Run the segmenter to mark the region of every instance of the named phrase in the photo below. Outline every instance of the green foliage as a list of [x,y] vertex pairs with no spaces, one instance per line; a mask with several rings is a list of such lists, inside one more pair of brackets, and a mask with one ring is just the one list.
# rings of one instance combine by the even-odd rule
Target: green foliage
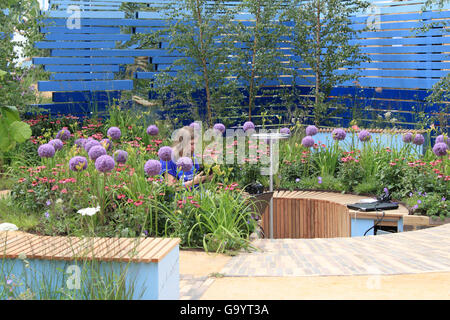
[[29,139],[32,132],[28,124],[20,121],[20,117],[19,112],[16,107],[8,106],[0,106],[0,155],[4,152],[8,151],[15,147],[17,143],[22,143]]

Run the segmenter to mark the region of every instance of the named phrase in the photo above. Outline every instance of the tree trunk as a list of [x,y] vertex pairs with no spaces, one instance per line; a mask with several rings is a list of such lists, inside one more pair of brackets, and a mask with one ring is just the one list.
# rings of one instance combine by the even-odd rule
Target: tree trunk
[[251,121],[251,113],[253,106],[254,102],[255,78],[255,69],[256,57],[256,53],[258,42],[258,27],[260,19],[260,15],[261,7],[260,1],[258,1],[258,8],[256,14],[256,15],[254,38],[252,55],[251,72],[250,82],[249,93],[249,121]]

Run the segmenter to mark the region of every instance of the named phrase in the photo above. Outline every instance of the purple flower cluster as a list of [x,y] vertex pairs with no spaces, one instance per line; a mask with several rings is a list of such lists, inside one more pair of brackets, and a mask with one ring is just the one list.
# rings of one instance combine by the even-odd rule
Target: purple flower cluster
[[50,140],[48,143],[52,145],[55,149],[57,151],[61,150],[63,148],[63,144],[62,140],[58,139],[52,139],[54,140]]
[[80,138],[76,140],[75,140],[74,144],[81,148],[84,148],[85,144],[89,141],[88,140],[84,138]]
[[304,147],[308,148],[312,147],[315,143],[314,139],[310,136],[307,136],[302,139],[301,143]]
[[114,154],[115,161],[122,164],[126,163],[126,162],[128,158],[128,153],[126,151],[122,150],[117,150]]
[[446,155],[447,155],[447,153],[448,147],[446,143],[440,142],[438,144],[437,142],[433,148],[433,152],[434,152],[436,156],[442,157]]
[[226,129],[225,125],[221,123],[216,123],[213,127],[213,129],[220,131],[222,133],[224,133]]
[[96,169],[101,172],[104,173],[108,172],[114,169],[115,165],[115,161],[114,160],[111,156],[107,155],[102,155],[96,159],[95,164]]
[[61,139],[59,140],[65,141],[69,139],[70,139],[71,134],[70,131],[64,128],[64,129],[61,130],[57,133],[56,138],[57,139]]
[[255,126],[253,122],[249,121],[245,122],[243,126],[243,130],[246,131],[253,129],[255,129]]
[[317,134],[318,133],[318,129],[316,126],[312,125],[311,125],[306,128],[306,135],[309,136],[313,136]]
[[119,128],[117,127],[110,127],[107,132],[107,136],[111,138],[112,140],[116,140],[120,139],[121,135],[121,132]]
[[443,135],[441,135],[436,138],[436,143],[446,143],[450,148],[450,139],[447,137]]
[[88,154],[90,159],[95,161],[97,159],[101,156],[106,155],[107,153],[106,149],[102,146],[101,145],[99,146],[94,146],[89,150]]
[[180,167],[183,172],[187,172],[191,170],[193,166],[193,162],[191,158],[187,157],[183,157],[179,158],[176,164],[179,169]]
[[158,152],[158,157],[159,155],[160,160],[165,161],[170,161],[172,158],[172,148],[168,146],[163,146],[165,147],[160,148]]
[[84,157],[80,156],[76,156],[69,160],[69,169],[72,171],[81,171],[87,169],[88,163],[87,159]]
[[100,141],[101,145],[108,151],[110,151],[112,147],[112,142],[108,139],[104,139]]
[[291,133],[290,129],[286,127],[282,128],[281,127],[280,132],[281,134],[285,134],[290,135]]
[[332,131],[332,135],[333,139],[337,141],[341,141],[345,139],[346,138],[346,134],[345,130],[341,128],[337,128]]
[[145,163],[144,168],[144,170],[147,175],[150,176],[154,176],[160,174],[162,166],[161,165],[160,161],[154,160],[149,160]]
[[87,153],[88,152],[89,154],[90,149],[95,146],[102,146],[100,142],[94,139],[90,140],[89,140],[85,143],[84,147]]
[[413,141],[412,142],[416,145],[422,145],[425,141],[425,139],[423,135],[421,134],[416,134],[414,137]]
[[407,143],[411,143],[413,139],[413,137],[412,133],[408,132],[409,133],[405,133],[402,137],[403,142]]
[[146,131],[148,135],[154,136],[158,135],[159,131],[158,127],[155,125],[152,125],[148,126],[148,127]]
[[195,129],[193,130],[200,130],[201,127],[199,123],[195,122],[192,122],[189,126],[193,128]]
[[371,135],[368,130],[363,130],[359,132],[358,137],[360,141],[365,142],[370,140],[371,139]]
[[55,149],[52,145],[47,143],[42,145],[38,148],[38,155],[42,158],[50,158],[54,156],[55,154]]

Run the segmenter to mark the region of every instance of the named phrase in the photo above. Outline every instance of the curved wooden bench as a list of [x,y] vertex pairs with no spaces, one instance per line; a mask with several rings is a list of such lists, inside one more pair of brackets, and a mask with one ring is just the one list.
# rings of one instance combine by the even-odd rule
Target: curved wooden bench
[[3,268],[2,273],[9,268],[13,274],[22,274],[25,269],[18,270],[23,264],[19,262],[25,257],[32,266],[31,270],[42,273],[42,277],[51,277],[45,280],[56,279],[55,270],[66,270],[71,266],[77,266],[81,268],[93,266],[91,262],[96,262],[102,273],[111,275],[113,269],[116,277],[120,275],[121,270],[126,270],[126,283],[135,287],[135,298],[148,299],[179,299],[179,245],[180,239],[176,238],[89,238],[40,236],[18,231],[8,232],[0,232],[0,257],[6,264],[6,268]]
[[[361,235],[362,230],[366,230],[382,215],[378,212],[362,212],[348,209],[346,205],[357,202],[368,197],[353,195],[319,191],[276,191],[273,196],[273,234],[274,238],[319,238],[348,237]],[[403,217],[408,215],[408,209],[400,204],[398,209],[385,211],[385,217],[380,225],[397,226],[400,232],[403,230]],[[262,225],[267,238],[269,227],[269,208],[266,209],[262,217]]]

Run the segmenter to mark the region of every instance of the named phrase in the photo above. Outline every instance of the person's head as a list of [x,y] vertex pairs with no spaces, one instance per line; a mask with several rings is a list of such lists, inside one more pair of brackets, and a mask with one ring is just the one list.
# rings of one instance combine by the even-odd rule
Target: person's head
[[196,142],[194,128],[188,126],[184,126],[184,127],[174,132],[174,134],[172,138],[174,142],[173,142],[172,146],[173,152],[173,156],[175,161],[184,156],[190,157],[194,154],[195,140]]

